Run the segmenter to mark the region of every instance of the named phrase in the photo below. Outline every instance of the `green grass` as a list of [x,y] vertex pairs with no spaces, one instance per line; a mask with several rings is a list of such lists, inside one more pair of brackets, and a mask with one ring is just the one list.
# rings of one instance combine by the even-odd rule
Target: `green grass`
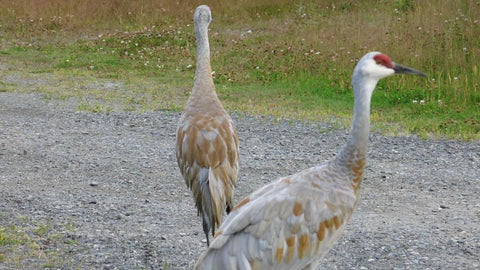
[[[328,80],[312,76],[299,75],[296,82],[284,81],[263,85],[248,86],[223,89],[217,86],[217,91],[225,104],[234,110],[251,112],[257,114],[273,115],[278,118],[302,119],[311,121],[320,120],[328,121],[333,115],[337,125],[345,127],[349,126],[351,122],[353,95],[351,90],[334,87],[328,84]],[[438,101],[426,102],[423,92],[419,89],[415,91],[392,94],[379,86],[372,99],[372,110],[371,114],[373,130],[379,131],[391,135],[404,135],[413,133],[425,138],[439,137],[446,138],[453,138],[466,140],[473,139],[478,140],[480,131],[478,113],[478,108],[472,107],[450,107]]]
[[[63,255],[55,248],[58,243],[63,242],[67,243],[63,234],[54,232],[48,223],[40,222],[34,222],[34,224],[27,224],[22,222],[22,225],[4,225],[0,226],[0,265],[16,268],[20,269],[28,265],[35,268],[56,268],[69,265],[68,258]],[[35,258],[35,263],[30,260]]]
[[[210,27],[210,41],[212,52],[212,66],[218,94],[229,110],[286,118],[319,121],[335,119],[336,125],[346,127],[350,124],[353,101],[350,79],[356,60],[368,51],[379,50],[392,56],[394,61],[422,70],[429,74],[428,79],[406,76],[398,76],[386,79],[379,83],[372,102],[372,123],[375,130],[394,135],[415,133],[423,137],[450,138],[469,140],[480,140],[480,94],[479,84],[480,40],[479,4],[474,1],[403,1],[299,1],[247,0],[227,3],[215,2],[209,3],[212,8],[214,20]],[[0,18],[0,30],[5,36],[0,54],[4,61],[31,75],[54,74],[54,82],[34,89],[50,98],[79,99],[78,110],[98,113],[116,110],[181,110],[191,87],[195,65],[195,40],[193,32],[191,14],[197,4],[142,0],[136,8],[126,1],[115,4],[110,0],[88,13],[89,3],[77,4],[70,0],[57,4],[58,0],[38,1],[42,9],[31,9],[26,6],[12,6],[0,0],[0,6],[16,11]],[[109,91],[94,83],[110,81],[120,82],[124,86]],[[18,88],[6,82],[0,84],[0,91],[11,91]],[[115,14],[107,13],[109,5],[117,5]],[[11,75],[14,71],[3,72]]]

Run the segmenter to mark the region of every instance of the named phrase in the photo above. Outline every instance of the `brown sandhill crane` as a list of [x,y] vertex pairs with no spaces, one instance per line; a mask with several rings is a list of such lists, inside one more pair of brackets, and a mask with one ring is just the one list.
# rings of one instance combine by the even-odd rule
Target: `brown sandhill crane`
[[358,202],[358,192],[362,181],[366,158],[370,121],[370,108],[371,96],[378,81],[395,73],[403,73],[426,76],[424,73],[392,62],[387,55],[377,52],[372,52],[365,55],[356,66],[353,73],[354,103],[353,121],[348,142],[334,158],[323,164],[280,179],[257,190],[236,205],[217,232],[211,246],[201,257],[195,266],[196,270],[273,269],[277,270],[288,269],[312,269],[333,245],[342,233]]
[[194,17],[194,26],[196,35],[197,53],[197,59],[194,83],[191,93],[186,105],[177,131],[176,154],[178,164],[187,186],[192,190],[198,214],[202,216],[203,228],[209,246],[209,239],[208,234],[211,228],[213,236],[216,227],[221,226],[224,210],[230,211],[237,179],[239,166],[239,146],[237,133],[234,124],[217,97],[211,73],[210,60],[210,53],[208,37],[208,27],[211,20],[211,12],[208,6],[202,5],[195,10]]

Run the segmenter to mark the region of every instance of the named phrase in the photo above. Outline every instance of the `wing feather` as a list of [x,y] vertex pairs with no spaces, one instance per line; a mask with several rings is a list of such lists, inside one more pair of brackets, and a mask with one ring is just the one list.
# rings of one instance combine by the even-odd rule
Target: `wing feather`
[[[209,116],[203,115],[197,116],[186,113],[182,116],[179,127],[177,131],[177,140],[176,155],[178,164],[187,186],[192,190],[198,211],[207,212],[211,224],[215,229],[215,224],[220,225],[226,204],[231,207],[235,188],[238,176],[239,160],[239,151],[238,138],[232,119],[224,112],[217,115]],[[206,195],[201,195],[206,192],[210,193]],[[207,191],[204,187],[208,187]]]
[[[231,250],[239,246],[246,247],[236,256],[245,256],[251,265],[260,265],[262,269],[298,269],[308,266],[321,258],[339,236],[355,205],[355,197],[353,189],[349,190],[333,181],[329,180],[333,172],[323,172],[329,169],[325,166],[307,170],[292,176],[281,178],[253,193],[242,201],[243,203],[229,214],[219,229],[222,233],[214,239],[209,249],[202,258],[207,258],[210,254],[216,258],[228,258]],[[197,264],[196,269],[208,269],[201,258]],[[340,201],[349,207],[338,207]],[[339,175],[332,176],[342,180],[343,176]],[[236,266],[228,269],[241,269]],[[333,192],[334,196],[329,195]]]

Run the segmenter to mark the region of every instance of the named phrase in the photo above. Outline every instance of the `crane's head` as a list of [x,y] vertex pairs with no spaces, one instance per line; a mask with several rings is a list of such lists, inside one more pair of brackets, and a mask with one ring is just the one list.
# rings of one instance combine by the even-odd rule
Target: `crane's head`
[[201,5],[197,7],[194,14],[194,20],[195,24],[207,25],[211,22],[212,18],[211,12],[210,8],[206,5]]
[[426,74],[422,72],[409,67],[403,66],[392,61],[389,56],[386,55],[379,52],[370,52],[363,56],[360,60],[355,68],[354,73],[354,80],[362,78],[367,78],[372,79],[377,81],[381,79],[389,76],[395,74],[408,74],[426,77]]

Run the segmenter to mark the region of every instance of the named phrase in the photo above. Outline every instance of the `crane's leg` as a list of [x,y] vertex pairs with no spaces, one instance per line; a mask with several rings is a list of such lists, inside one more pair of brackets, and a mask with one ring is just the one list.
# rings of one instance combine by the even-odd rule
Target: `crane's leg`
[[207,248],[209,245],[209,236],[208,234],[209,230],[209,226],[204,213],[202,213],[202,220],[203,230],[205,234],[207,242]]

